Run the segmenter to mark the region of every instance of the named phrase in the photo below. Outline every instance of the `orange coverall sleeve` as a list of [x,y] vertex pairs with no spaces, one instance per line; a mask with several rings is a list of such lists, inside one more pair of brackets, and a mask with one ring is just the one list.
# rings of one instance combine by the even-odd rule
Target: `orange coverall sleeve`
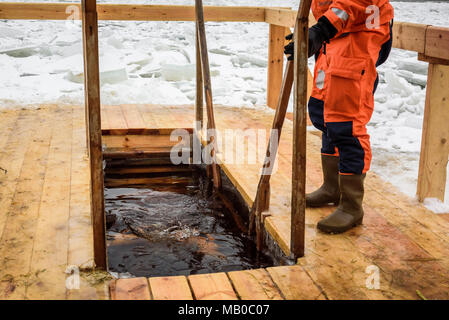
[[[345,30],[350,30],[355,26],[364,25],[366,18],[366,11],[368,7],[374,4],[376,5],[376,1],[370,0],[334,0],[329,6],[328,10],[323,14],[329,21],[337,30],[337,35]],[[377,1],[377,5],[380,5],[382,1]]]

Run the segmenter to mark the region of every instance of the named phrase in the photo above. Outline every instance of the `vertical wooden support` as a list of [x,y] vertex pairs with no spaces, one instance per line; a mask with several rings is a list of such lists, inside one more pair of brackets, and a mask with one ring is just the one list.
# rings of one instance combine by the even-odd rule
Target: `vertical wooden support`
[[277,152],[283,126],[293,83],[294,68],[294,64],[292,61],[288,61],[282,83],[273,123],[262,172],[260,178],[254,203],[251,209],[249,223],[249,233],[251,236],[255,224],[256,228],[256,241],[258,249],[260,250],[262,246],[262,229],[263,225],[262,220],[262,212],[263,212],[269,209],[270,193],[270,186],[271,170],[268,168],[273,168],[274,163]]
[[93,231],[94,253],[95,264],[97,268],[107,270],[107,264],[106,246],[105,229],[104,198],[103,164],[100,107],[100,86],[99,65],[98,42],[98,20],[96,8],[96,0],[82,0],[83,26],[84,60],[84,72],[86,104],[86,125],[88,129],[88,147],[90,166],[90,174],[91,176],[90,183],[91,208]]
[[[203,80],[201,60],[199,37],[198,32],[195,32],[196,44],[196,93],[195,114],[196,128],[197,132],[201,132],[203,125],[203,103],[204,99],[203,94]],[[196,30],[198,30],[198,21],[196,21]]]
[[437,198],[443,201],[445,192],[446,182],[446,171],[449,153],[449,90],[446,88],[449,83],[449,65],[445,65],[429,63],[428,77],[423,127],[417,191],[418,198],[421,202],[426,198]]
[[[216,130],[213,106],[212,91],[210,71],[208,56],[207,44],[205,28],[203,4],[201,0],[195,0],[195,8],[197,27],[197,32],[199,40],[199,50],[201,59],[204,90],[207,112],[207,129]],[[211,154],[213,162],[211,166],[212,170],[214,186],[216,189],[220,189],[222,184],[220,172],[216,159],[217,145],[215,137],[210,137],[210,141],[207,142],[213,146]]]
[[308,96],[307,95],[308,73],[308,29],[309,23],[308,19],[312,0],[302,0],[300,6],[296,22],[294,38],[295,43],[294,64],[294,104],[293,139],[292,181],[291,226],[291,252],[292,258],[296,259],[304,255],[305,233],[305,193],[306,159],[306,130],[307,126],[306,113]]
[[271,24],[269,26],[269,41],[268,64],[267,87],[267,105],[273,109],[275,109],[277,105],[279,98],[283,75],[284,49],[286,29],[285,27]]

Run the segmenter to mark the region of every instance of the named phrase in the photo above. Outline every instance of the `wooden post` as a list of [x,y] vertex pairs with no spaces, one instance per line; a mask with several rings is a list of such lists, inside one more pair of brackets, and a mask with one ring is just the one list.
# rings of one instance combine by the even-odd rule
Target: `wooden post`
[[101,120],[100,115],[100,86],[99,65],[98,42],[98,24],[96,6],[96,0],[82,0],[83,26],[84,56],[84,76],[86,103],[86,125],[88,129],[88,147],[90,166],[90,186],[91,208],[93,231],[94,255],[95,264],[97,268],[107,270],[106,240],[105,235],[104,192],[103,161],[102,150]]
[[306,134],[307,122],[306,118],[307,102],[308,98],[307,94],[308,72],[308,38],[309,14],[312,0],[302,0],[300,5],[294,33],[295,48],[294,59],[294,110],[293,133],[292,187],[291,220],[291,252],[292,258],[296,259],[304,255],[305,233],[305,189],[306,167]]
[[439,199],[444,202],[444,198],[446,183],[446,174],[449,152],[449,91],[447,87],[449,83],[449,65],[445,65],[429,63],[427,87],[423,126],[418,181],[417,194],[420,201],[430,197]]
[[203,81],[201,61],[200,47],[198,29],[198,21],[196,21],[196,30],[195,34],[196,42],[196,96],[195,113],[196,129],[200,134],[203,127],[203,99],[204,101],[203,92]]
[[[205,29],[203,5],[202,0],[195,0],[195,9],[197,25],[197,30],[199,41],[199,45],[202,68],[204,90],[207,112],[207,129],[216,129],[214,115],[211,80],[208,56],[207,43]],[[212,164],[212,170],[214,186],[216,189],[220,189],[222,184],[221,179],[220,170],[218,166],[216,158],[217,146],[215,137],[210,137],[209,145],[211,143],[213,147],[211,154],[213,163]]]
[[267,87],[267,105],[273,109],[275,109],[278,103],[283,76],[284,49],[286,28],[281,26],[270,24],[269,27],[269,41],[268,64]]
[[276,155],[287,110],[289,100],[293,83],[294,67],[294,63],[288,60],[280,92],[278,103],[273,121],[272,128],[268,145],[265,159],[256,194],[255,200],[251,209],[249,223],[249,233],[251,236],[255,224],[256,228],[257,247],[260,250],[262,246],[262,212],[263,212],[269,209],[270,185],[271,172],[267,169],[273,167]]

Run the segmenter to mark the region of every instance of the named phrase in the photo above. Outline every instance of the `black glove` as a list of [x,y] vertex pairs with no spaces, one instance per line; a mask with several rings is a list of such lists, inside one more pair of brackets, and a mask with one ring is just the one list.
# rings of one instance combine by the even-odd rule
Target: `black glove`
[[[323,42],[328,42],[337,34],[337,30],[329,21],[325,16],[324,16],[319,19],[317,24],[309,28],[309,38],[308,57],[310,57],[320,50],[322,46]],[[294,41],[291,41],[288,45],[284,47],[284,52],[288,57],[290,61],[294,60]],[[293,34],[289,34],[291,35],[286,36],[286,40],[293,40]]]

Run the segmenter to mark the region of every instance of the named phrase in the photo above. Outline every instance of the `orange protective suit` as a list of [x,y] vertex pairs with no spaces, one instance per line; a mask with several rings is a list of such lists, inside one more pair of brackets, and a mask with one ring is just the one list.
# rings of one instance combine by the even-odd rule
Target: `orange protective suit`
[[324,15],[333,26],[337,32],[330,42],[324,45],[316,55],[316,63],[314,73],[314,84],[308,107],[311,120],[315,127],[323,131],[322,154],[340,156],[339,168],[340,174],[360,174],[365,173],[369,170],[372,157],[369,138],[366,127],[372,115],[374,104],[374,94],[378,81],[376,66],[384,62],[391,48],[393,9],[388,0],[313,0],[312,5],[313,14],[317,20]]

